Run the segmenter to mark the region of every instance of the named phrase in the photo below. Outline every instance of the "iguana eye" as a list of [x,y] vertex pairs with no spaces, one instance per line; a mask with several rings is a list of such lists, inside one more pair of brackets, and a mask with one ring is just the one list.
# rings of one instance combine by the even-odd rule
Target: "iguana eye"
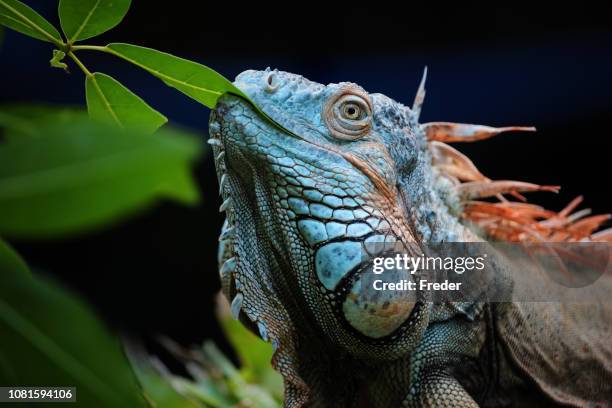
[[323,112],[324,120],[333,136],[339,139],[346,140],[356,140],[368,133],[371,127],[371,121],[372,111],[370,99],[366,93],[358,89],[352,88],[344,88],[329,100]]
[[360,115],[361,117],[363,112],[361,108],[358,104],[351,102],[347,102],[349,103],[345,103],[342,109],[343,116],[347,119],[352,120],[356,120],[360,119]]

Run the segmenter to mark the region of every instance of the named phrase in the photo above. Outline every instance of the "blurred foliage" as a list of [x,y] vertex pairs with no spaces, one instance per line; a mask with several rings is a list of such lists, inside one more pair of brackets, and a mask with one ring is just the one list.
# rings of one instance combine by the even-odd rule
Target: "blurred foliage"
[[221,318],[221,323],[225,333],[234,348],[238,354],[241,364],[240,374],[248,381],[254,382],[269,390],[272,395],[279,399],[283,397],[283,383],[282,376],[271,367],[271,363],[273,352],[272,344],[263,341],[251,332],[245,329],[243,325],[238,321],[229,317]]
[[125,340],[123,351],[120,341],[103,326],[90,308],[75,295],[40,275],[31,273],[22,259],[4,241],[0,240],[0,327],[2,346],[0,350],[0,384],[18,384],[24,386],[77,386],[77,406],[92,407],[138,407],[183,408],[225,408],[230,407],[277,408],[281,406],[282,394],[282,378],[270,366],[272,348],[235,321],[228,318],[222,321],[227,336],[240,355],[242,366],[239,370],[209,341],[201,348],[186,349],[166,338],[160,339],[160,343],[185,367],[191,378],[182,377],[170,372],[158,358],[148,354],[143,345],[131,340]]
[[0,241],[0,327],[2,346],[0,350],[0,384],[27,386],[77,386],[77,399],[82,407],[145,407],[145,401],[140,396],[136,380],[116,338],[110,335],[87,306],[77,298],[50,281],[28,273],[24,263],[4,242]]
[[86,118],[86,112],[80,107],[59,106],[38,104],[30,104],[19,103],[8,105],[0,105],[0,125],[2,140],[7,141],[17,141],[25,137],[37,137],[44,136],[44,130],[46,126],[69,127],[74,121],[81,121]]
[[[198,201],[198,191],[190,173],[190,165],[203,148],[196,138],[175,130],[163,129],[152,136],[132,130],[127,131],[93,122],[76,110],[60,110],[58,118],[50,111],[32,120],[14,113],[26,111],[21,109],[1,110],[0,119],[8,130],[6,142],[0,145],[0,234],[9,237],[45,237],[63,235],[110,223],[151,203],[159,197],[168,197],[191,205]],[[45,111],[40,106],[34,112]]]
[[[129,10],[131,0],[60,0],[58,13],[65,40],[55,27],[33,9],[17,0],[0,0],[0,24],[29,36],[55,45],[50,66],[67,70],[66,58],[70,59],[85,75],[87,109],[23,104],[0,107],[0,236],[11,238],[55,238],[109,226],[163,198],[194,205],[198,199],[198,191],[191,174],[191,165],[204,148],[196,136],[165,126],[168,119],[111,76],[90,71],[75,54],[82,51],[99,51],[126,60],[211,109],[225,92],[250,100],[227,79],[206,66],[155,50],[128,44],[110,44],[103,47],[74,44],[108,31],[121,22]],[[25,261],[4,241],[0,240],[0,384],[48,386],[77,386],[77,405],[88,407],[137,407],[146,406],[166,408],[231,407],[277,408],[282,404],[282,377],[271,368],[272,347],[249,332],[236,321],[223,319],[222,324],[228,338],[240,357],[241,367],[237,369],[212,343],[187,350],[166,338],[160,341],[186,369],[190,379],[171,373],[160,360],[135,341],[121,342],[105,328],[88,306],[75,295],[46,278],[30,272]]]
[[[156,402],[160,407],[199,407],[222,408],[230,407],[277,408],[282,407],[282,378],[270,367],[270,360],[263,366],[258,367],[256,371],[263,374],[263,378],[254,376],[253,368],[246,365],[239,370],[220,351],[213,343],[209,342],[198,348],[183,348],[166,337],[159,340],[174,357],[183,363],[191,378],[189,379],[171,373],[157,357],[148,355],[142,346],[126,341],[126,350],[142,386],[147,400]],[[242,325],[232,325],[229,334],[230,340],[234,338],[246,339],[245,334],[250,335]],[[254,344],[250,340],[245,343],[230,342],[239,350]],[[275,376],[275,381],[280,381],[281,387],[270,387],[269,380]],[[253,340],[259,342],[258,349],[263,350],[267,344],[253,336]],[[271,356],[271,350],[264,350],[263,356]]]
[[[31,274],[24,260],[4,241],[0,238],[0,271],[3,274],[7,271],[6,273],[13,273],[20,274],[24,276]],[[0,279],[2,276],[0,274]]]

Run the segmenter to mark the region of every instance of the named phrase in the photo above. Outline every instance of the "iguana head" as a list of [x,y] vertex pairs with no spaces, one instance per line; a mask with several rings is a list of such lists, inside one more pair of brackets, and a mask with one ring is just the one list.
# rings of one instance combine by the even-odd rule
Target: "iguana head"
[[[442,142],[481,139],[512,128],[498,129],[481,126],[440,123],[419,125],[418,118],[424,92],[422,84],[412,109],[380,94],[371,93],[352,83],[322,85],[290,73],[266,70],[243,72],[235,82],[269,118],[263,115],[244,99],[230,95],[224,96],[211,116],[210,131],[228,224],[223,238],[231,237],[224,267],[226,292],[234,301],[234,310],[242,309],[267,337],[271,319],[253,298],[275,298],[267,301],[269,310],[277,300],[292,319],[308,322],[324,332],[332,342],[359,356],[392,358],[407,352],[416,344],[428,322],[428,310],[412,291],[376,292],[365,288],[363,277],[371,274],[372,260],[381,249],[380,243],[400,243],[409,251],[425,242],[476,241],[478,236],[461,222],[466,202],[475,198],[510,192],[553,188],[509,181],[493,182],[479,173],[467,158]],[[411,278],[406,270],[384,275],[392,281]]]
[[[221,159],[217,161],[229,223],[235,228],[233,248],[237,269],[250,264],[249,269],[264,271],[270,284],[284,287],[277,292],[291,292],[295,309],[308,308],[310,317],[330,330],[330,335],[343,345],[351,335],[360,341],[387,342],[404,325],[408,328],[411,313],[424,313],[407,291],[392,300],[389,294],[373,294],[361,289],[359,274],[372,265],[366,257],[378,243],[397,242],[414,243],[425,235],[440,237],[458,233],[455,225],[444,228],[442,218],[449,218],[447,208],[441,209],[446,214],[436,221],[439,202],[434,203],[430,194],[422,197],[431,177],[427,145],[423,132],[417,131],[415,118],[411,110],[380,94],[370,94],[357,85],[349,83],[321,85],[297,75],[274,71],[246,71],[235,82],[266,114],[281,126],[276,126],[242,99],[230,96],[222,99],[211,119],[211,134]],[[406,207],[408,197],[423,215],[423,225],[417,226]],[[409,337],[418,335],[414,329]]]

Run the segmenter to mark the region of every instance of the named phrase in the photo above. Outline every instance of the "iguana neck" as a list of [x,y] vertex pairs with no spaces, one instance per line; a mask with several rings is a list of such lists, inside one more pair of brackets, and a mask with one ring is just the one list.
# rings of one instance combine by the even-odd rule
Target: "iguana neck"
[[483,241],[480,237],[460,221],[459,215],[461,211],[461,204],[452,185],[449,180],[439,175],[431,165],[431,155],[427,151],[409,171],[401,172],[398,182],[398,190],[415,234],[418,241],[424,243],[463,242]]

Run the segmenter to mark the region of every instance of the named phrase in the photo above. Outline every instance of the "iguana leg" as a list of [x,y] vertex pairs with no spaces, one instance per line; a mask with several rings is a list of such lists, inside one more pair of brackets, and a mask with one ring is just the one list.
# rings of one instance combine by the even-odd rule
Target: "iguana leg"
[[407,408],[438,407],[461,408],[476,408],[479,406],[458,381],[448,374],[442,371],[429,371],[426,376],[419,380],[420,384],[418,391],[414,387],[402,402],[401,406]]
[[[381,366],[378,370],[373,370],[371,379],[368,383],[370,394],[369,399],[372,406],[378,408],[401,407],[413,408],[432,407],[446,407],[473,408],[479,406],[463,387],[451,374],[440,368],[432,369],[425,367],[415,375],[414,368],[410,368],[407,360],[400,360],[395,362]],[[413,371],[412,382],[410,371]]]
[[453,318],[430,326],[418,346],[408,358],[390,362],[382,363],[371,370],[370,381],[367,381],[369,392],[369,399],[372,405],[377,408],[402,407],[418,408],[425,407],[479,407],[467,391],[453,375],[453,367],[464,365],[470,360],[477,359],[484,340],[484,329],[482,321],[470,321],[469,319]]

